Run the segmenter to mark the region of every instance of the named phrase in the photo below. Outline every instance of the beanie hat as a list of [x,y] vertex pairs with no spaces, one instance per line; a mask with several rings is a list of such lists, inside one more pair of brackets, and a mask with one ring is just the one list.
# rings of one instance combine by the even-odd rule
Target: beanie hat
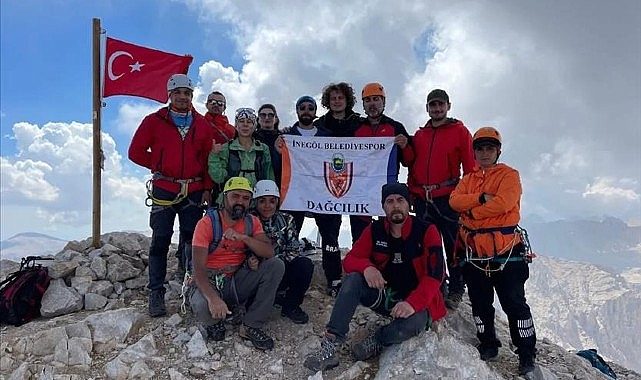
[[298,108],[300,104],[304,102],[308,102],[312,104],[314,107],[314,109],[317,109],[317,105],[315,100],[313,97],[306,95],[302,96],[296,101],[296,108]]
[[382,186],[382,196],[381,201],[383,205],[386,199],[389,195],[398,194],[405,198],[408,203],[410,203],[409,194],[409,190],[406,184],[402,183],[387,183]]

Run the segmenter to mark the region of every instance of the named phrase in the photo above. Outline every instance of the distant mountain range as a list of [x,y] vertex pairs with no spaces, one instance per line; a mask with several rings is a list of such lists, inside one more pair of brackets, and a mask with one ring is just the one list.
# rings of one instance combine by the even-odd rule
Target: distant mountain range
[[6,240],[0,241],[0,258],[19,262],[21,258],[31,255],[49,255],[57,253],[64,248],[68,241],[43,234],[31,232],[27,232],[18,234]]
[[545,255],[569,260],[589,263],[618,271],[628,268],[641,268],[641,226],[629,226],[624,222],[616,218],[609,217],[599,221],[585,220],[564,220],[542,223],[526,223],[522,226],[527,229],[534,252]]

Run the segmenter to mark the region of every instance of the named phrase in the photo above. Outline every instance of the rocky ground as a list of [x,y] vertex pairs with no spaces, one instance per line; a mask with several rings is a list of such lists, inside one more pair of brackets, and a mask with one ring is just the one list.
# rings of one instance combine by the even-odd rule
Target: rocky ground
[[[339,367],[322,373],[313,373],[301,366],[305,356],[317,348],[332,307],[332,299],[323,293],[322,269],[317,265],[312,287],[306,297],[303,307],[311,316],[308,324],[298,325],[280,316],[280,310],[275,306],[265,330],[275,339],[275,349],[264,352],[258,351],[237,335],[237,327],[228,323],[225,341],[207,343],[189,312],[182,313],[178,282],[169,281],[167,296],[168,316],[160,318],[151,318],[146,315],[147,292],[142,284],[146,274],[145,238],[117,233],[102,240],[110,242],[102,250],[92,251],[86,242],[76,242],[59,254],[51,270],[52,276],[63,280],[56,285],[79,294],[84,301],[79,310],[69,312],[68,300],[58,294],[54,300],[50,294],[42,300],[46,313],[60,315],[40,318],[20,327],[1,326],[0,379],[211,379],[397,379],[414,378],[437,379],[521,379],[516,375],[517,359],[511,348],[505,324],[499,324],[498,329],[503,345],[497,362],[487,363],[481,362],[474,347],[475,339],[470,306],[464,302],[459,310],[449,313],[445,319],[435,324],[434,329],[397,346],[387,348],[380,357],[366,362],[353,362],[347,344],[341,351]],[[538,368],[528,379],[607,379],[581,358],[542,339],[539,343]],[[351,325],[350,342],[360,339],[388,320],[360,307]],[[641,379],[640,375],[614,364],[619,379]],[[85,311],[89,298],[93,309],[98,296],[86,296],[98,292],[106,301],[103,307]],[[113,286],[111,294],[95,284],[108,280]],[[5,275],[12,270],[12,264],[3,261],[0,274]],[[73,278],[79,273],[91,276],[89,283]],[[132,278],[124,279],[121,273],[136,273]],[[173,256],[169,263],[170,273],[175,267]],[[96,257],[105,259],[105,271]],[[320,254],[310,256],[318,263]],[[121,257],[132,266],[124,265]],[[92,268],[93,272],[78,268]]]

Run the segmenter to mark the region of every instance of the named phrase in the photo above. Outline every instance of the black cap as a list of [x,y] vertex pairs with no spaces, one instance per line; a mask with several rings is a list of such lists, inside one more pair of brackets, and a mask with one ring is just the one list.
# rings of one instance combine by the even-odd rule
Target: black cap
[[427,97],[427,103],[428,105],[433,101],[439,100],[445,103],[450,103],[448,94],[443,90],[441,89],[435,89],[430,92]]
[[396,194],[403,196],[409,204],[410,203],[409,194],[409,190],[406,184],[402,183],[390,183],[382,185],[382,196],[381,201],[383,205],[386,199],[389,195]]

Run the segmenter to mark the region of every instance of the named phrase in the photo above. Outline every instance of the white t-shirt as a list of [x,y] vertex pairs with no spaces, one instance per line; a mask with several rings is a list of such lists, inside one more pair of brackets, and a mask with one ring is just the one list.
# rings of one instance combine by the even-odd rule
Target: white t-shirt
[[298,131],[300,132],[301,136],[315,136],[317,132],[317,128],[315,126],[311,129],[305,129],[298,127]]

